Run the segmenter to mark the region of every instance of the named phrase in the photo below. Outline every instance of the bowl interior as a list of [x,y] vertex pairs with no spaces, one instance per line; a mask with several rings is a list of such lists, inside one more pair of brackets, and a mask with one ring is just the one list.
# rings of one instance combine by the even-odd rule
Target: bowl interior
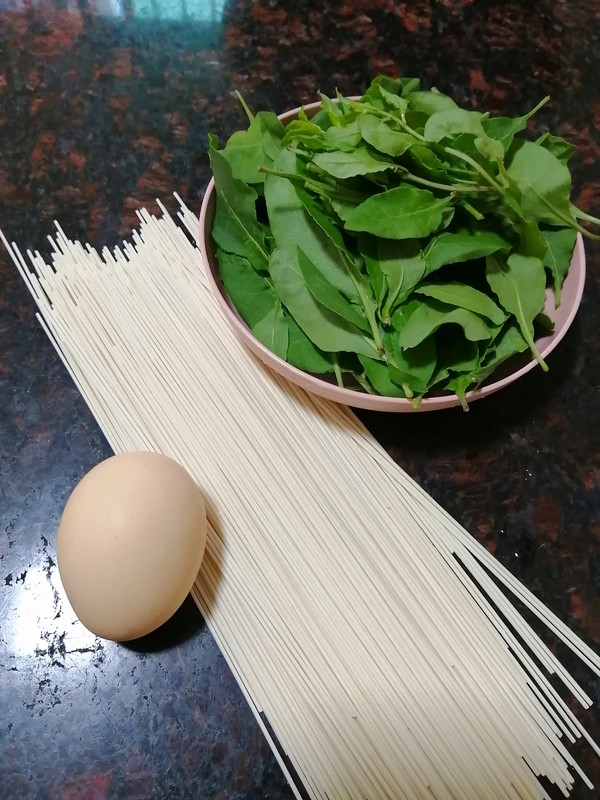
[[[221,280],[211,233],[215,213],[216,199],[214,179],[211,179],[204,196],[200,214],[200,248],[208,280],[219,304],[227,320],[241,340],[268,366],[294,383],[325,398],[354,407],[374,410],[400,412],[429,411],[459,406],[461,400],[455,395],[449,394],[423,398],[418,408],[414,408],[410,400],[372,395],[362,391],[339,387],[333,378],[306,373],[291,365],[270,351],[255,338],[229,298]],[[535,339],[538,350],[544,358],[554,349],[564,336],[572,323],[580,304],[585,281],[585,255],[582,237],[579,233],[569,271],[562,288],[560,306],[555,308],[553,289],[547,289],[544,311],[554,323],[554,333]],[[498,391],[536,367],[538,363],[526,352],[508,360],[481,386],[465,395],[469,403]],[[278,116],[285,123],[297,118],[299,108]],[[303,107],[308,114],[320,107],[320,103],[314,103]]]

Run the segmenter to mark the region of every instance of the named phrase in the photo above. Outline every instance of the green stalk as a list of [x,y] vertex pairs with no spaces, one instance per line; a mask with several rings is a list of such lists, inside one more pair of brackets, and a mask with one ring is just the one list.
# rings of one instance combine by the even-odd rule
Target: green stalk
[[444,146],[443,149],[445,153],[461,160],[468,164],[493,188],[501,195],[505,194],[504,188],[476,161],[468,155],[450,147]]
[[337,383],[340,388],[344,388],[343,378],[341,370],[336,353],[332,353],[333,368]]
[[418,141],[429,144],[425,138],[407,124],[404,114],[399,117],[379,109],[372,108],[377,111],[379,115],[399,125],[403,128],[405,132],[417,139]]
[[235,93],[238,100],[242,106],[247,116],[250,123],[255,119],[254,115],[249,108],[239,91],[236,90]]
[[526,114],[526,119],[528,120],[532,118],[538,111],[550,101],[551,98],[549,94],[541,100],[531,111]]
[[347,258],[347,262],[349,265],[349,273],[357,291],[373,336],[376,348],[380,354],[384,352],[384,347],[379,330],[374,312],[369,302],[369,298],[359,275],[356,274],[356,266]]
[[469,203],[467,202],[462,202],[462,207],[474,217],[478,221],[484,220],[484,215],[482,214]]
[[568,215],[557,208],[546,198],[541,195],[533,187],[532,190],[537,197],[559,218],[564,221],[566,225],[573,228],[582,234],[595,241],[600,241],[600,235],[591,232],[578,223],[574,217]]
[[336,181],[334,186],[330,185],[311,177],[305,177],[299,174],[276,170],[261,166],[259,171],[269,175],[288,179],[293,182],[300,183],[319,194],[324,193],[327,197],[332,195],[338,198],[359,203],[364,200],[364,196],[349,189],[340,188]]
[[377,394],[370,385],[366,377],[366,373],[354,373],[354,377],[365,392],[372,395]]
[[578,218],[596,225],[600,225],[600,219],[589,214],[580,209],[573,204],[570,204],[571,211],[574,217]]
[[440,183],[416,176],[400,166],[397,170],[403,179],[431,188],[452,193],[463,192],[471,193],[476,192],[488,192],[492,190],[477,184],[446,184]]

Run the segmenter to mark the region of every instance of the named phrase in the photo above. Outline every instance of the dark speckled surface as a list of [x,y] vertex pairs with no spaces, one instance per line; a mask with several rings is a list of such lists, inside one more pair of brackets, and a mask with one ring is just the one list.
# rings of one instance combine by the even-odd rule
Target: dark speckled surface
[[[315,89],[360,92],[376,72],[415,74],[479,108],[514,114],[525,111],[548,93],[554,98],[535,123],[571,138],[579,146],[573,168],[575,197],[584,208],[600,214],[600,1],[394,0],[244,0],[225,3],[217,0],[56,0],[52,2],[0,0],[0,228],[23,246],[42,247],[56,217],[70,236],[112,246],[136,224],[136,210],[160,197],[172,209],[174,190],[196,208],[208,179],[206,137],[210,129],[225,137],[244,121],[232,91],[239,89],[251,106],[281,110],[314,99]],[[63,503],[79,478],[110,451],[34,318],[34,309],[4,251],[0,249],[0,797],[78,800],[105,798],[201,798],[205,800],[284,800],[292,796],[219,652],[189,599],[165,630],[128,647],[100,641],[81,628],[63,597],[55,564],[54,540]],[[532,373],[517,386],[474,406],[467,416],[458,411],[410,418],[361,415],[393,456],[553,609],[598,649],[600,642],[600,245],[589,245],[587,291],[576,324],[550,360],[550,374]],[[564,660],[597,702],[600,683],[565,653]],[[583,746],[573,749],[592,778],[600,786],[600,761]],[[600,714],[596,708],[581,714],[591,732],[600,738]],[[600,796],[578,785],[572,797],[587,800]]]

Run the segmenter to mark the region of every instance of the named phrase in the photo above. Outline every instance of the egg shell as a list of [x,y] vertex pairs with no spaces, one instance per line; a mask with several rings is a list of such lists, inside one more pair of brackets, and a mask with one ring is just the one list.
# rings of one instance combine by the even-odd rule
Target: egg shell
[[200,489],[182,466],[164,455],[148,452],[130,452],[108,458],[86,474],[71,494],[62,514],[57,537],[57,560],[60,576],[69,601],[82,623],[97,636],[117,641],[131,640],[151,632],[168,620],[179,607],[192,587],[200,567],[206,543],[207,529],[205,505]]

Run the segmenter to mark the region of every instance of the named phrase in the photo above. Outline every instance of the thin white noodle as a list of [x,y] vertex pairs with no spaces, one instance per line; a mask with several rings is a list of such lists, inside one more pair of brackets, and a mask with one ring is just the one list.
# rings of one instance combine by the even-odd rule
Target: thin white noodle
[[[60,227],[51,239],[52,263],[28,251],[31,268],[17,248],[0,235],[39,308],[39,320],[114,450],[149,449],[173,455],[192,473],[206,494],[210,521],[207,554],[192,593],[298,799],[301,784],[311,798],[418,800],[539,800],[548,796],[536,776],[544,775],[568,797],[576,774],[591,785],[563,744],[582,737],[600,751],[542,671],[555,674],[585,708],[592,701],[518,613],[498,585],[513,593],[599,675],[600,658],[524,587],[396,465],[349,410],[308,395],[267,370],[243,348],[224,321],[203,274],[198,251],[162,207],[161,220],[140,211],[140,230],[113,252],[98,252],[69,240]],[[197,242],[199,220],[180,203],[179,221]],[[286,753],[298,776],[298,787],[279,749]]]

